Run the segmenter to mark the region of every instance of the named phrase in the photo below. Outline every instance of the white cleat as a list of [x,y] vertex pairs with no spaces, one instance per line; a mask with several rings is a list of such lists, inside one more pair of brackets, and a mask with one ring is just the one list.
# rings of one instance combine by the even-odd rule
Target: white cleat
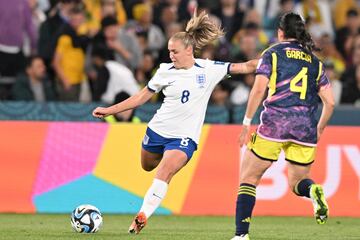
[[230,240],[250,240],[249,235],[247,234],[243,234],[239,236],[235,236]]

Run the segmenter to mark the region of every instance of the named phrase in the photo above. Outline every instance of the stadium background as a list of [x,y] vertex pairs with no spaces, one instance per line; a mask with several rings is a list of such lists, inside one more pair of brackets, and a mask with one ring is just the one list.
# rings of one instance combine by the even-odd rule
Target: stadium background
[[[91,110],[100,103],[72,103],[56,102],[38,103],[34,101],[20,102],[13,99],[5,99],[0,102],[0,163],[0,212],[31,213],[68,213],[77,205],[85,203],[94,204],[106,213],[135,213],[139,208],[146,190],[151,183],[154,174],[141,171],[139,159],[141,141],[146,127],[146,123],[111,123],[101,122],[91,117]],[[217,104],[215,97],[209,107],[206,120],[208,124],[204,126],[198,150],[187,167],[176,176],[172,183],[167,196],[157,213],[162,214],[201,215],[234,215],[234,210],[240,169],[241,151],[236,143],[246,103],[238,104]],[[339,104],[333,117],[321,140],[313,169],[312,176],[316,181],[322,184],[328,197],[332,216],[348,216],[359,217],[360,191],[360,110],[355,101],[350,104]],[[288,189],[286,179],[285,162],[282,156],[264,178],[257,190],[257,202],[254,215],[301,216],[312,216],[310,201],[295,197]],[[152,102],[134,111],[136,122],[147,122],[160,104]],[[335,6],[338,1],[321,1]],[[186,1],[189,7],[197,1]],[[358,7],[358,1],[350,1]],[[345,66],[349,70],[353,65]]]

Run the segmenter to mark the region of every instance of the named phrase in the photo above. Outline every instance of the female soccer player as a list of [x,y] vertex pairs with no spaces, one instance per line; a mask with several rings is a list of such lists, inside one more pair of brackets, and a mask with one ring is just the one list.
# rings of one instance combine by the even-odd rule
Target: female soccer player
[[[325,199],[322,187],[309,178],[311,165],[314,161],[316,145],[333,111],[334,103],[330,83],[324,73],[323,65],[312,53],[315,47],[310,35],[306,30],[304,21],[300,15],[293,13],[287,13],[281,17],[278,32],[279,43],[266,50],[263,54],[256,71],[257,75],[249,97],[241,134],[239,140],[241,147],[248,136],[251,120],[263,97],[267,87],[269,88],[268,95],[263,103],[264,109],[260,116],[261,122],[248,145],[242,164],[236,210],[236,235],[232,240],[249,240],[248,234],[252,211],[255,204],[256,187],[264,173],[278,157],[281,150],[285,151],[285,158],[288,162],[288,179],[290,187],[296,195],[311,198],[313,202],[315,216],[317,223],[324,224],[328,216],[328,206]],[[323,104],[322,114],[318,123],[315,114],[318,106],[319,95]]]
[[222,30],[211,21],[203,11],[198,17],[195,13],[187,24],[186,31],[177,33],[169,39],[168,48],[172,63],[162,64],[146,87],[137,94],[122,102],[106,108],[98,107],[92,112],[95,117],[101,118],[131,109],[143,104],[159,91],[163,91],[165,98],[160,108],[149,123],[142,143],[141,158],[142,168],[148,172],[159,166],[152,184],[146,194],[141,208],[129,229],[130,233],[139,233],[146,223],[148,219],[159,206],[167,191],[169,182],[176,173],[187,164],[197,147],[205,115],[207,104],[212,91],[216,85],[229,73],[249,73],[255,71],[258,60],[254,60],[244,63],[226,63],[194,58],[194,51],[201,49],[202,47],[223,35]]

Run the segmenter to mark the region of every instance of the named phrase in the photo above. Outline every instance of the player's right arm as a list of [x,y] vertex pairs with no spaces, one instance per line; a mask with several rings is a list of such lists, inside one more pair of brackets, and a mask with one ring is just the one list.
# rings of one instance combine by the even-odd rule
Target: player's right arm
[[93,116],[99,118],[103,118],[107,116],[122,112],[128,110],[135,108],[143,104],[149,100],[155,93],[151,91],[150,91],[148,87],[144,87],[141,91],[125,100],[121,102],[108,107],[97,107],[93,112]]
[[335,103],[331,87],[324,87],[326,88],[321,88],[318,94],[322,101],[323,105],[321,116],[318,123],[317,128],[317,136],[319,142],[320,137],[326,126],[333,112],[334,107]]
[[[254,84],[250,92],[249,96],[246,110],[245,114],[245,118],[251,120],[254,116],[257,109],[262,101],[266,91],[269,80],[265,75],[258,74],[256,76]],[[243,122],[243,125],[242,130],[239,137],[239,145],[241,146],[245,144],[246,143],[249,136],[250,128],[250,121],[249,123]]]

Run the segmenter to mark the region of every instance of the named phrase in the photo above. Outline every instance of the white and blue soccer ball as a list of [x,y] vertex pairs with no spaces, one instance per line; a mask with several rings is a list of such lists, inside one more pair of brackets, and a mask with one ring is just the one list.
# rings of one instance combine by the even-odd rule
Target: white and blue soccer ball
[[103,219],[101,213],[98,208],[92,205],[86,204],[85,205],[81,205],[74,209],[71,215],[71,223],[72,227],[76,232],[83,233],[94,233],[98,231],[101,227],[103,222]]

